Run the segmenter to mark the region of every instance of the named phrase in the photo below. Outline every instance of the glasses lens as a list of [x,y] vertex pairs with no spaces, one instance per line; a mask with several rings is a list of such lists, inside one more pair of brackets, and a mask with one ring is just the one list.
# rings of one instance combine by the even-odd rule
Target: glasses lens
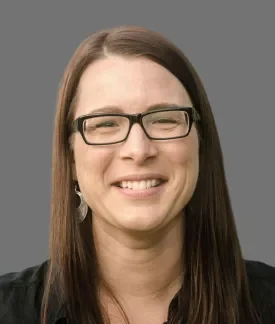
[[167,138],[180,137],[184,136],[188,133],[189,127],[189,117],[187,112],[183,111],[163,111],[159,112],[154,112],[144,116],[143,121],[144,126],[149,135],[154,138],[164,139]]
[[88,143],[95,144],[101,144],[117,142],[123,140],[127,134],[129,126],[129,120],[122,116],[96,116],[85,120],[83,125],[84,133],[86,139]]

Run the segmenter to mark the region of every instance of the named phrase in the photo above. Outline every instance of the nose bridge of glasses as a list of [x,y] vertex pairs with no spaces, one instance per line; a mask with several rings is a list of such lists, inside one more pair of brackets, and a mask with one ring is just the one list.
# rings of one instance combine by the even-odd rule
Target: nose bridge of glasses
[[138,114],[128,115],[129,121],[130,122],[129,125],[129,131],[131,131],[132,126],[137,123],[137,125],[138,123],[143,130],[142,118],[143,114],[141,113]]
[[141,126],[142,119],[142,115],[140,112],[139,114],[135,114],[129,115],[128,116],[130,123],[131,126],[136,123],[140,124]]

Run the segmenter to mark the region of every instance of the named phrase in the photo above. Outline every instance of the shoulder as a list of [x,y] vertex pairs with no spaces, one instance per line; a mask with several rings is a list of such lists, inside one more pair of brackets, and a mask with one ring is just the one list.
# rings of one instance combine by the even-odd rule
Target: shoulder
[[247,276],[248,278],[250,291],[252,298],[259,310],[263,317],[265,323],[275,323],[275,267],[264,262],[251,260],[245,260]]
[[[246,270],[248,279],[251,286],[251,289],[255,288],[256,285],[258,289],[259,288],[262,288],[258,293],[262,292],[260,291],[265,291],[264,287],[265,288],[271,292],[269,293],[273,293],[272,297],[275,298],[275,266],[273,266],[264,262],[260,261],[249,260],[245,260]],[[273,300],[274,302],[275,304],[275,300]]]
[[275,277],[275,266],[273,266],[264,262],[260,261],[250,260],[245,260],[246,267],[247,273],[250,278],[264,278],[272,280],[273,279],[274,281]]
[[39,323],[40,306],[43,290],[44,279],[48,263],[46,260],[42,264],[26,268],[20,271],[7,273],[0,276],[0,324],[4,323],[7,324],[15,324],[24,322],[29,323]]

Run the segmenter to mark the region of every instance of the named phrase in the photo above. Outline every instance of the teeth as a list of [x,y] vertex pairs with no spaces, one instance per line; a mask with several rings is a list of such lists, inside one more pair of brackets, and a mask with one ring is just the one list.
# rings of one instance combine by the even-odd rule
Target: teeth
[[135,190],[142,190],[157,186],[161,183],[161,180],[159,179],[153,179],[151,180],[133,181],[123,181],[119,183],[119,186],[123,188],[129,188]]

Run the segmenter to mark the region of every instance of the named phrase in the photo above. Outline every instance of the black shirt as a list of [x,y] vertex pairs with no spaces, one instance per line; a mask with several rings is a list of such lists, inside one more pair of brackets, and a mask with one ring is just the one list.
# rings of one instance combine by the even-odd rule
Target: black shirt
[[[45,272],[47,268],[48,262],[46,261],[37,266],[30,267],[19,272],[8,273],[0,276],[0,324],[35,324],[39,323],[39,319]],[[275,267],[259,261],[245,260],[251,294],[254,301],[261,312],[263,320],[263,324],[275,324]],[[55,303],[50,309],[49,313],[48,324],[67,324],[64,308]],[[172,308],[177,307],[177,294],[171,302],[169,308],[169,314],[172,310]]]

